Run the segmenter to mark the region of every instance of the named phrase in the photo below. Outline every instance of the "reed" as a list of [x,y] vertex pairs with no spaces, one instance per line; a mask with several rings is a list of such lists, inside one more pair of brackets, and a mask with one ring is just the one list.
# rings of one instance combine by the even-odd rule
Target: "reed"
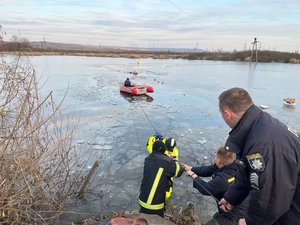
[[22,57],[17,57],[13,60],[8,62],[1,58],[0,65],[0,175],[0,224],[59,224],[59,216],[69,211],[65,207],[73,194],[78,191],[83,182],[82,169],[85,163],[77,159],[72,143],[75,130],[74,119],[70,119],[62,118],[61,102],[55,105],[51,91],[47,96],[42,98],[39,92],[39,84],[34,67],[28,63],[24,61]]

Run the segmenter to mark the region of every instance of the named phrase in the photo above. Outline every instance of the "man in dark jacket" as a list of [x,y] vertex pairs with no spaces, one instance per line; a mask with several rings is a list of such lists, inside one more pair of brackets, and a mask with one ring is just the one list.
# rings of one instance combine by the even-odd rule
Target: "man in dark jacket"
[[177,161],[176,161],[164,154],[166,147],[164,143],[160,140],[158,140],[153,143],[152,153],[145,159],[143,177],[141,185],[139,198],[140,210],[141,213],[152,214],[156,214],[164,218],[165,202],[165,197],[167,188],[169,188],[169,183],[171,182],[171,178],[176,177],[180,177],[184,170]]
[[[201,194],[206,195],[212,196],[218,202],[223,198],[224,194],[230,185],[235,182],[235,177],[238,172],[238,168],[234,161],[235,159],[235,154],[226,150],[224,146],[218,148],[215,158],[215,163],[211,165],[207,166],[192,167],[185,164],[182,165],[186,171],[187,175],[193,177],[193,187],[197,189]],[[234,225],[238,224],[240,218],[244,218],[244,214],[247,206],[247,202],[246,201],[241,204],[233,208],[232,212],[225,212],[218,207],[218,212],[214,215],[212,219],[204,225]],[[200,177],[212,177],[211,180],[207,182]]]
[[124,82],[124,86],[128,87],[132,87],[131,82],[128,77]]
[[224,197],[219,203],[221,208],[227,211],[231,209],[233,205],[237,205],[249,194],[249,208],[244,221],[242,219],[239,224],[256,225],[300,225],[300,138],[298,132],[290,128],[253,104],[252,100],[247,91],[241,88],[233,88],[223,92],[219,97],[219,110],[224,120],[232,130],[230,132],[227,140],[225,146],[227,150],[237,153],[237,157],[242,168],[242,172],[238,182],[230,186]]

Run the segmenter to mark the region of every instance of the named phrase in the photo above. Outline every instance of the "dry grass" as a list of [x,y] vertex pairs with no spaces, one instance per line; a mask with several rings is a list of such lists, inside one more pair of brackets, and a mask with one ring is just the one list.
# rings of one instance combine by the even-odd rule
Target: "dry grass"
[[165,213],[165,218],[170,221],[176,224],[177,225],[201,225],[200,219],[195,216],[194,211],[194,206],[192,203],[188,203],[186,207],[185,208],[181,208],[178,213],[175,213],[176,209],[176,207],[170,205],[167,209]]
[[75,124],[61,120],[61,116],[60,105],[56,105],[53,100],[51,92],[44,99],[40,97],[37,80],[34,68],[29,64],[22,62],[21,58],[18,57],[9,63],[1,59],[0,64],[0,177],[0,223],[9,224],[33,224],[37,223],[42,224],[52,224],[59,223],[59,216],[66,211],[64,207],[68,201],[70,196],[77,191],[82,183],[82,176],[78,167],[82,166],[76,159],[73,153],[72,140],[74,132],[74,128],[71,124]]

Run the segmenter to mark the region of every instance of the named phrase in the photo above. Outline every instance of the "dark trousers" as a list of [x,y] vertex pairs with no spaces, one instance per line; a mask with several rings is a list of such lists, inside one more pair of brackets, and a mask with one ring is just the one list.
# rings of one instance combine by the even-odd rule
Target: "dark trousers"
[[161,216],[163,219],[164,217],[164,209],[157,210],[153,210],[147,209],[141,206],[140,207],[140,213],[151,214],[155,214]]
[[238,219],[233,219],[221,214],[221,213],[218,212],[214,214],[213,218],[206,223],[204,224],[207,225],[238,225]]

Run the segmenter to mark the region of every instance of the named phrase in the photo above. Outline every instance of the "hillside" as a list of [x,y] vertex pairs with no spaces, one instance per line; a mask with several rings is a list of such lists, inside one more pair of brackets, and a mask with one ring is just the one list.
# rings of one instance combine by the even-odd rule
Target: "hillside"
[[[25,43],[15,42],[2,42],[0,45],[0,54],[10,53],[32,55],[71,55],[80,56],[103,57],[113,57],[136,58],[172,59],[179,59],[177,58],[192,60],[207,60],[230,61],[240,61],[247,62],[256,61],[254,56],[251,60],[252,51],[242,51],[224,52],[220,51],[214,52],[203,51],[201,48],[196,50],[180,48],[136,48],[113,46],[102,46],[84,45],[47,42],[29,42]],[[257,62],[269,62],[300,64],[300,53],[293,53],[273,51],[266,51],[268,50],[260,51],[257,51]]]
[[[194,49],[182,48],[143,48],[131,47],[111,46],[101,46],[89,45],[71,44],[65,43],[45,42],[29,42],[33,49],[34,48],[49,49],[53,49],[71,51],[136,51],[167,52],[194,52],[196,51]],[[196,52],[203,52],[203,50],[199,48]]]

